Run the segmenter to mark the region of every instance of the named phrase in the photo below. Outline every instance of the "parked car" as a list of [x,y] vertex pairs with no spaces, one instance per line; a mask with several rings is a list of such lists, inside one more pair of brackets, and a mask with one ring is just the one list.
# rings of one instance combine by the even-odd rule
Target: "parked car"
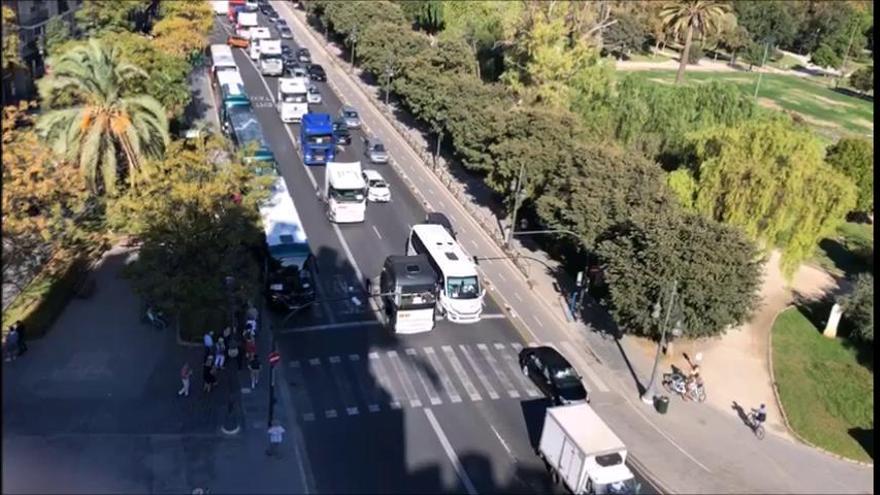
[[246,38],[241,36],[235,35],[230,35],[227,39],[227,43],[230,47],[234,47],[246,49],[249,47],[250,41]]
[[265,15],[267,14],[269,10],[273,9],[273,7],[267,2],[258,2],[258,7],[261,13]]
[[275,9],[270,6],[264,13],[268,20],[275,22],[279,19],[279,15]]
[[322,96],[318,89],[315,85],[311,84],[308,86],[307,101],[310,104],[322,104]]
[[293,38],[293,34],[291,30],[288,26],[280,26],[278,29],[280,38],[283,39],[287,39],[292,40]]
[[345,121],[341,119],[337,119],[332,123],[333,129],[333,133],[337,140],[337,144],[342,145],[349,145],[351,142],[351,135],[347,125]]
[[284,19],[279,17],[279,18],[275,20],[276,27],[279,29],[283,27],[289,27],[286,20]]
[[379,172],[371,169],[364,169],[362,173],[364,180],[367,185],[367,200],[371,202],[391,202],[391,197],[390,188]]
[[301,48],[296,51],[298,61],[305,64],[311,64],[311,56],[309,50],[306,48]]
[[361,126],[361,122],[357,110],[350,106],[346,105],[341,108],[339,115],[339,118],[344,120],[346,124],[349,128],[358,128]]
[[551,398],[556,405],[564,405],[589,402],[589,397],[580,377],[574,368],[555,348],[544,346],[524,348],[519,354],[519,363],[524,375],[530,378],[544,394]]
[[446,215],[440,212],[428,212],[426,216],[424,223],[428,224],[432,224],[439,225],[445,228],[452,238],[456,240],[456,233],[454,230],[451,222]]
[[311,80],[324,82],[326,79],[326,73],[322,66],[318,64],[313,64],[309,66],[308,71]]
[[388,153],[382,142],[374,138],[363,138],[364,148],[364,154],[372,163],[379,164],[387,164],[389,159]]
[[296,65],[293,65],[286,69],[289,77],[298,78],[304,78],[308,79],[309,75],[306,69],[297,63]]

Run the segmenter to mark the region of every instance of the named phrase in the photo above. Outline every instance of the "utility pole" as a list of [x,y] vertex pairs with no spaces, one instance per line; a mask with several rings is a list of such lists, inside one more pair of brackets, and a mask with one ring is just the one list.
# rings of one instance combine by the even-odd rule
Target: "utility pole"
[[518,179],[516,181],[512,186],[510,190],[514,191],[514,201],[508,223],[508,228],[505,239],[505,246],[509,246],[515,227],[516,215],[520,205],[520,199],[524,173],[524,162],[520,168]]
[[758,93],[762,78],[763,72],[765,67],[766,61],[768,54],[769,44],[769,40],[765,40],[765,48],[764,52],[761,66],[755,88],[754,97],[756,103],[758,98]]
[[836,87],[840,87],[840,82],[844,77],[849,54],[853,42],[856,26],[854,25],[851,31],[847,48],[845,53],[840,71],[840,76],[836,80]]
[[354,26],[352,33],[350,34],[351,52],[351,59],[350,63],[353,69],[355,58],[355,54],[356,46],[358,39],[358,35],[357,26]]
[[[666,314],[661,327],[661,337],[659,341],[652,372],[650,380],[641,398],[642,402],[649,404],[653,404],[653,399],[656,394],[654,390],[655,387],[656,377],[659,365],[661,350],[665,343],[668,323],[676,297],[677,289],[677,281],[673,281],[672,289],[670,293],[669,300],[666,310]],[[659,319],[661,309],[659,301],[655,305],[653,316]]]

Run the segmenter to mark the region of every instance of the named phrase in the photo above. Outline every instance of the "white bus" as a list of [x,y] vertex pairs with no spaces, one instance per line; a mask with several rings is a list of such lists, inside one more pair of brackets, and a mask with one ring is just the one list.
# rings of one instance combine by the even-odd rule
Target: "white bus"
[[301,122],[303,116],[308,112],[307,91],[307,87],[304,80],[293,78],[281,78],[278,80],[277,97],[277,106],[280,116],[281,121],[287,123],[296,123]]
[[457,323],[474,323],[479,321],[483,310],[485,291],[481,287],[475,264],[443,226],[432,224],[419,224],[412,227],[407,244],[407,255],[425,254],[437,274],[439,287],[439,311],[451,321]]
[[214,44],[209,47],[211,62],[212,81],[216,83],[217,77],[217,72],[225,70],[233,70],[238,72],[238,69],[234,59],[232,51],[230,47],[224,44]]

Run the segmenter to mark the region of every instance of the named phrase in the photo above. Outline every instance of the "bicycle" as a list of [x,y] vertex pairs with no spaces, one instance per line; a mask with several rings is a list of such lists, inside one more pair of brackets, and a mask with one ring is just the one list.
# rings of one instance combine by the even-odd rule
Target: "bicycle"
[[754,434],[759,440],[763,439],[765,435],[765,431],[762,423],[756,420],[756,414],[754,410],[748,415],[748,425],[751,429]]

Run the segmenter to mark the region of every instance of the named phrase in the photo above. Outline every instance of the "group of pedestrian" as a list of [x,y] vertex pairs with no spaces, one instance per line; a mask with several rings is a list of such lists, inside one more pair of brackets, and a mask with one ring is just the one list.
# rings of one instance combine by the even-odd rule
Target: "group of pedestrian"
[[[257,322],[258,311],[252,304],[248,302],[247,306],[236,312],[235,322],[239,323],[244,319],[244,324],[242,330],[238,330],[238,325],[225,327],[218,336],[214,331],[207,331],[203,337],[204,351],[203,374],[204,392],[208,393],[216,386],[219,370],[224,370],[227,364],[235,360],[238,370],[242,370],[246,361],[250,372],[251,390],[257,387],[261,366],[257,352],[256,337],[258,327]],[[178,396],[188,396],[192,370],[187,362],[181,368],[181,388],[178,392]]]
[[9,327],[3,343],[4,353],[4,360],[8,362],[16,359],[27,351],[25,327],[23,323],[19,320]]

